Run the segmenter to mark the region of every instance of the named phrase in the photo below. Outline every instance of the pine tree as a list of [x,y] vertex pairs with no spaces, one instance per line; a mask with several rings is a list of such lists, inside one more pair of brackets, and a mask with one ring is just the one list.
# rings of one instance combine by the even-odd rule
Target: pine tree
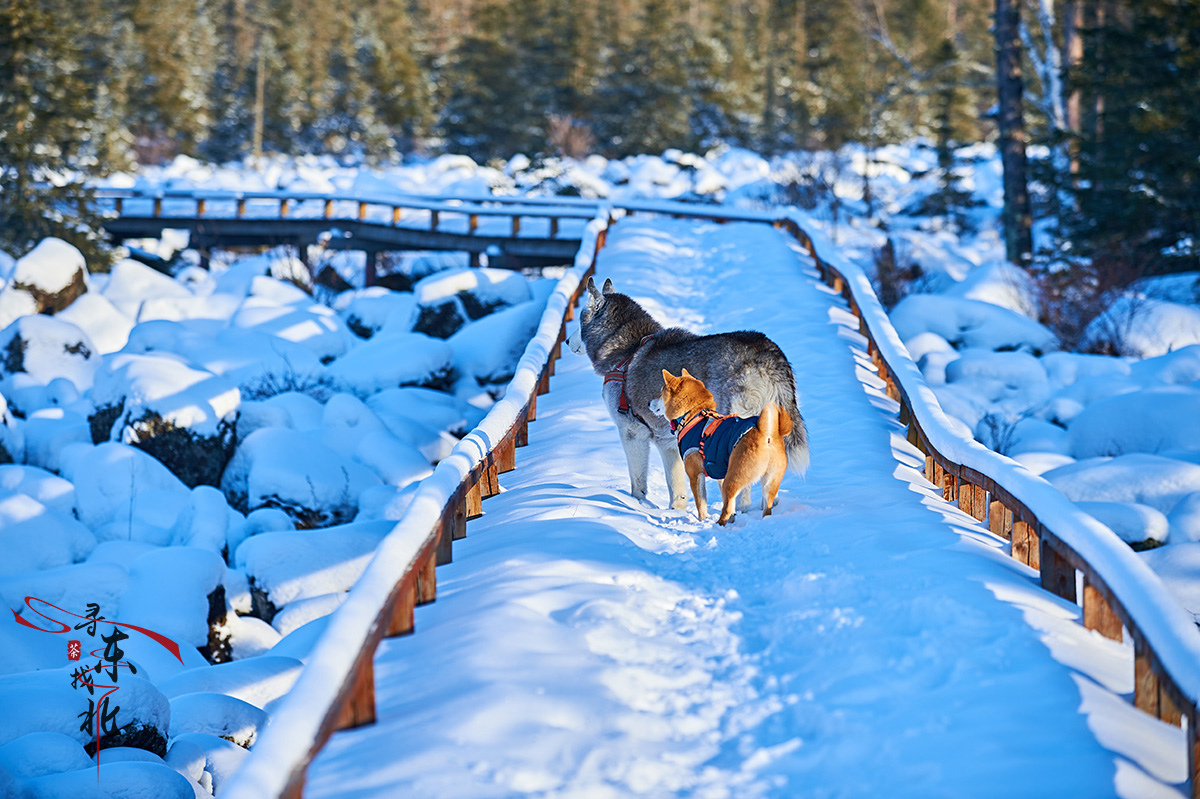
[[1142,0],[1125,6],[1120,13],[1105,15],[1103,25],[1083,31],[1087,44],[1073,84],[1092,100],[1094,119],[1082,129],[1079,145],[1079,173],[1074,195],[1080,213],[1071,223],[1072,238],[1100,269],[1122,283],[1149,272],[1194,270],[1200,267],[1200,139],[1196,135],[1200,122],[1200,0]]
[[83,34],[75,10],[54,0],[7,0],[0,7],[0,118],[6,121],[0,128],[0,246],[19,255],[45,236],[57,236],[77,246],[94,269],[107,263],[110,254],[99,232],[99,220],[92,209],[92,195],[83,185],[81,156],[86,146],[95,107],[93,88],[81,66],[79,55]]

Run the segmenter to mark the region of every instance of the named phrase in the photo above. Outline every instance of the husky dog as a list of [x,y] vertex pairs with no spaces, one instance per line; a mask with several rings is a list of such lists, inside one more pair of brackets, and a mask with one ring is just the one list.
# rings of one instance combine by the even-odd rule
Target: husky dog
[[[590,277],[577,333],[573,330],[568,342],[575,353],[585,349],[597,373],[605,376],[603,395],[606,407],[616,423],[627,460],[633,497],[646,500],[650,444],[657,446],[665,469],[672,508],[687,509],[688,482],[675,437],[666,418],[649,410],[649,403],[659,397],[663,383],[662,369],[677,374],[685,367],[708,387],[720,413],[756,417],[769,402],[778,405],[794,423],[785,440],[788,466],[802,475],[809,464],[808,435],[797,405],[793,370],[780,348],[762,333],[746,331],[700,336],[679,328],[664,328],[632,298],[614,291],[611,280],[606,280],[601,292]],[[738,510],[750,508],[749,488],[738,497]]]
[[703,522],[707,517],[707,500],[705,476],[718,480],[722,497],[722,508],[718,523],[724,527],[733,517],[734,499],[753,482],[760,481],[762,486],[762,512],[764,517],[769,515],[787,464],[784,438],[793,429],[790,417],[774,403],[768,403],[757,417],[723,416],[716,412],[716,401],[702,382],[689,374],[686,367],[678,378],[665,369],[662,374],[664,383],[660,397],[651,402],[649,409],[666,417],[678,440],[678,445],[696,504],[698,518]]

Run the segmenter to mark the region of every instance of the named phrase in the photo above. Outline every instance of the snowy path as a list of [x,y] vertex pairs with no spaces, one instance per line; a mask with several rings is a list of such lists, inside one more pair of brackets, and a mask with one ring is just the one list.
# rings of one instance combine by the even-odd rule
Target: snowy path
[[[783,235],[760,226],[634,220],[617,224],[597,269],[663,321],[701,331],[760,329],[781,345],[795,367],[813,454],[808,476],[785,478],[776,515],[763,521],[755,510],[723,529],[686,513],[642,506],[630,497],[623,453],[599,397],[601,380],[582,356],[564,355],[515,470],[455,548],[455,563],[439,569],[439,599],[416,613],[417,635],[383,643],[376,664],[379,724],[335,736],[309,771],[308,797],[542,797],[1179,796],[1181,735],[1133,710],[1112,692],[1129,692],[1128,651],[1071,623],[1078,609],[1038,590],[1033,572],[1013,562],[977,522],[935,498],[880,389],[852,320]],[[654,456],[650,498],[661,505],[666,489]]]

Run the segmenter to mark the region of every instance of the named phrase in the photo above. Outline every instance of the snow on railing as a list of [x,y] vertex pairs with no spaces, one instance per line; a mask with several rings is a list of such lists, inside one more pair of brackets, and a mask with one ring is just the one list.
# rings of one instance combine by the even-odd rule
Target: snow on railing
[[[1011,541],[1011,555],[1039,572],[1042,587],[1069,601],[1081,604],[1083,625],[1113,640],[1123,640],[1123,626],[1134,641],[1134,705],[1164,722],[1179,726],[1186,721],[1188,770],[1193,798],[1200,799],[1200,737],[1197,732],[1200,691],[1200,630],[1147,565],[1112,530],[1081,510],[1053,486],[1015,461],[957,434],[898,335],[865,273],[857,266],[837,257],[835,248],[809,224],[804,227],[790,217],[774,223],[797,238],[816,262],[823,280],[845,298],[859,321],[872,361],[886,385],[888,396],[900,403],[900,421],[907,426],[907,439],[925,454],[925,477],[942,489],[943,498],[987,524],[993,533]],[[1083,596],[1076,596],[1081,576]]]
[[375,722],[373,659],[381,639],[413,632],[415,606],[433,601],[436,596],[436,565],[452,560],[452,542],[466,536],[466,521],[482,514],[482,499],[499,494],[498,475],[515,468],[515,449],[528,443],[528,423],[536,418],[536,397],[547,392],[574,307],[607,236],[608,211],[589,222],[575,264],[559,281],[503,397],[421,484],[409,508],[376,550],[369,564],[319,638],[295,686],[272,715],[272,720],[241,767],[221,791],[222,799],[256,799],[301,796],[308,765],[333,732]]

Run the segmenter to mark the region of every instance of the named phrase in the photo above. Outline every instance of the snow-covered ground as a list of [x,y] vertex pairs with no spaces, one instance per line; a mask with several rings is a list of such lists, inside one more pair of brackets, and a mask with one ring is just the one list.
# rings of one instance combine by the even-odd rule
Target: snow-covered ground
[[1186,770],[1182,732],[1140,714],[1118,696],[1132,690],[1130,650],[1082,629],[1077,608],[1040,590],[1035,572],[1013,561],[977,521],[946,505],[921,475],[923,457],[908,444],[866,355],[855,321],[783,235],[758,226],[631,220],[617,223],[597,272],[642,302],[658,319],[708,333],[754,325],[778,342],[795,366],[814,459],[806,477],[787,476],[775,515],[742,514],[729,529],[660,507],[667,498],[661,468],[653,463],[649,506],[629,497],[623,450],[600,398],[600,378],[583,355],[561,361],[519,462],[439,575],[439,601],[416,611],[417,635],[385,642],[376,661],[378,724],[335,735],[309,772],[307,794],[314,797],[423,796],[767,797],[892,795],[905,796],[1175,796]]
[[[815,461],[807,481],[788,480],[779,517],[718,533],[679,515],[634,506],[625,493],[623,459],[586,364],[566,362],[538,425],[565,427],[520,453],[523,465],[444,577],[439,603],[418,613],[419,636],[390,647],[387,668],[406,678],[381,682],[386,724],[425,753],[378,772],[379,781],[427,785],[433,795],[580,795],[835,795],[896,788],[886,774],[907,774],[915,796],[975,793],[973,779],[1037,796],[1036,781],[1003,783],[1011,770],[1075,794],[1157,795],[1182,781],[1179,735],[1131,711],[1112,694],[1129,692],[1127,653],[1063,621],[1076,611],[1033,589],[1028,572],[999,556],[997,542],[925,494],[915,457],[878,409],[889,406],[837,342],[855,338],[788,252],[759,263],[761,241],[732,226],[726,240],[707,226],[621,221],[604,266],[660,319],[700,331],[752,327],[776,337],[798,368]],[[124,643],[139,672],[119,696],[123,711],[159,734],[167,765],[142,749],[107,749],[101,770],[103,784],[148,785],[147,795],[206,796],[227,779],[294,680],[311,645],[421,481],[501,392],[554,282],[465,267],[460,255],[408,255],[399,262],[414,290],[309,291],[306,268],[289,252],[216,260],[209,274],[186,252],[173,279],[129,259],[106,275],[87,274],[77,252],[51,240],[15,261],[0,254],[0,445],[14,462],[0,467],[0,596],[28,619],[27,594],[78,612],[96,601],[106,616],[161,631],[183,644],[183,664],[141,639]],[[452,155],[373,170],[316,158],[217,167],[186,160],[111,180],[110,185],[408,195],[565,194],[619,201],[667,197],[767,209],[798,203],[841,252],[869,269],[889,237],[901,266],[921,273],[891,317],[945,410],[970,435],[1026,464],[1132,543],[1151,548],[1141,554],[1191,613],[1200,614],[1200,311],[1194,275],[1146,282],[1115,302],[1088,334],[1121,357],[1067,353],[1039,322],[1039,292],[1024,273],[1005,265],[997,225],[999,165],[989,146],[961,150],[963,185],[975,198],[962,232],[916,210],[937,186],[932,150],[919,145],[766,158],[741,150],[579,161],[514,159],[498,170]],[[63,637],[0,624],[0,791],[70,796],[95,774],[85,753]],[[336,744],[314,784],[324,795],[349,766]],[[464,673],[458,714],[443,715],[447,675]],[[361,257],[341,252],[327,260],[361,286]],[[173,233],[145,248],[169,257],[187,241]],[[449,743],[485,753],[467,763]],[[407,678],[435,674],[417,694]],[[523,754],[504,746],[531,736]],[[358,732],[369,752],[383,742]]]

